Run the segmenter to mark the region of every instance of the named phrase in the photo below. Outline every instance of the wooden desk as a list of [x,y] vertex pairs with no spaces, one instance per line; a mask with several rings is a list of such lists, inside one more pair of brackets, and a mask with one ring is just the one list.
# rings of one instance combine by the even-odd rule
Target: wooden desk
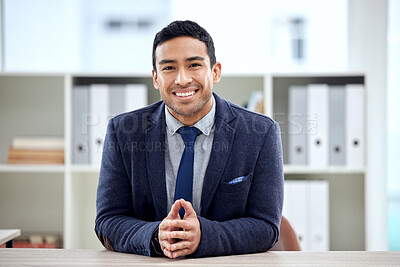
[[0,229],[0,245],[6,243],[6,247],[8,248],[12,248],[13,244],[13,239],[19,236],[20,236],[21,232],[20,229]]
[[153,258],[145,256],[112,252],[103,250],[74,250],[52,249],[0,249],[0,266],[14,266],[29,265],[52,266],[129,266],[308,266],[396,266],[400,266],[400,252],[269,252],[253,254],[195,259],[179,259]]

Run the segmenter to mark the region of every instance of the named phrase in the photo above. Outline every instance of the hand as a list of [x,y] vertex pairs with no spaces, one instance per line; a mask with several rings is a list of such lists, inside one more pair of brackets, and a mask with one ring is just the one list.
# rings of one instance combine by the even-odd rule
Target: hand
[[[194,210],[190,202],[181,199],[176,201],[172,207],[170,212],[167,217],[160,223],[159,234],[160,245],[165,255],[170,258],[176,258],[181,256],[190,255],[196,251],[200,243],[201,237],[200,223]],[[185,217],[181,220],[179,216],[179,210],[182,206],[185,210]]]
[[171,222],[174,220],[179,220],[181,219],[179,213],[179,211],[181,207],[179,200],[177,200],[172,206],[170,211],[166,218],[160,223],[158,236],[160,247],[163,252],[165,256],[170,257],[171,251],[167,248],[170,248],[172,244],[176,243],[177,241],[176,239],[172,238],[169,237],[169,233],[173,231],[177,231],[181,230],[179,228],[175,228],[171,226]]

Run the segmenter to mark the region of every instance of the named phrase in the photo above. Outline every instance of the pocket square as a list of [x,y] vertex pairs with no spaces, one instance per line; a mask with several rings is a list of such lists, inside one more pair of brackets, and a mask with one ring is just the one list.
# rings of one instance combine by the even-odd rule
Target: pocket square
[[246,179],[247,176],[240,176],[242,177],[238,177],[234,179],[227,183],[230,184],[234,184],[242,182],[245,178]]

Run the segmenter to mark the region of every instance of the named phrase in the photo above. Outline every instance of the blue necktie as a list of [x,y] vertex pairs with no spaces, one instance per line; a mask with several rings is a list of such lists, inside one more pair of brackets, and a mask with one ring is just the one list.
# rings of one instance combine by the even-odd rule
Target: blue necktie
[[[182,198],[187,201],[192,202],[192,193],[193,175],[194,153],[194,146],[197,136],[200,132],[197,128],[193,127],[182,127],[178,130],[185,144],[185,148],[181,159],[178,171],[175,189],[174,201]],[[181,218],[183,218],[185,213],[183,206],[179,212]]]

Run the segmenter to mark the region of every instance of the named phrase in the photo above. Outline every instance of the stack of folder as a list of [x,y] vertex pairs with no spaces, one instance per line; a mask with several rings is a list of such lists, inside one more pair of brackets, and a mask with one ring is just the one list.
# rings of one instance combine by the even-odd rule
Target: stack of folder
[[288,144],[289,150],[288,163],[294,165],[306,165],[311,167],[344,166],[356,168],[362,168],[364,164],[364,85],[360,84],[334,85],[320,84],[310,84],[306,86],[292,86],[289,88],[288,111]]
[[288,180],[290,181],[285,181],[283,214],[290,222],[293,226],[299,238],[301,247],[303,251],[328,251],[330,238],[329,233],[329,182],[321,180]]
[[105,136],[107,131],[107,126],[109,119],[116,115],[143,107],[147,105],[147,86],[143,84],[93,84],[89,85],[76,85],[73,89],[73,105],[72,154],[72,164],[100,166]]
[[9,148],[8,155],[7,163],[10,164],[64,164],[64,138],[42,137],[33,137],[29,138],[21,137],[15,137],[13,141],[12,147]]

